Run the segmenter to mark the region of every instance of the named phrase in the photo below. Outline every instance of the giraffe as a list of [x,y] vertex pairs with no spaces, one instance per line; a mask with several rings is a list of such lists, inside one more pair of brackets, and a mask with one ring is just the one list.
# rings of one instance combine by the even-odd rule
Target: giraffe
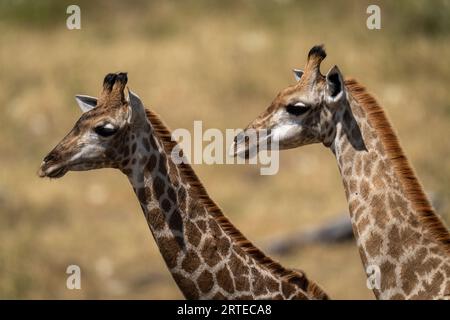
[[379,270],[379,285],[372,288],[377,299],[435,299],[448,298],[450,294],[450,236],[448,230],[432,208],[402,150],[396,136],[381,107],[362,85],[352,79],[344,81],[338,66],[332,67],[325,76],[320,73],[320,63],[327,56],[322,45],[313,47],[309,52],[305,71],[293,69],[297,82],[281,91],[267,109],[252,122],[236,137],[231,151],[235,156],[248,157],[250,149],[263,148],[267,143],[261,144],[244,139],[247,132],[268,132],[267,140],[278,143],[278,149],[288,149],[320,142],[334,153],[341,176],[349,208],[353,229],[362,261],[368,276]]
[[169,270],[182,293],[188,299],[328,299],[327,294],[301,271],[287,269],[271,259],[249,242],[229,221],[209,196],[189,164],[174,162],[171,153],[176,144],[171,138],[171,132],[155,113],[145,108],[139,97],[128,88],[128,98],[125,91],[128,78],[126,73],[116,73],[105,76],[102,91],[99,98],[81,95],[75,97],[83,112],[73,128],[44,159],[38,173],[40,177],[59,178],[69,171],[81,171],[108,167],[118,169],[127,176],[139,201],[149,227]]

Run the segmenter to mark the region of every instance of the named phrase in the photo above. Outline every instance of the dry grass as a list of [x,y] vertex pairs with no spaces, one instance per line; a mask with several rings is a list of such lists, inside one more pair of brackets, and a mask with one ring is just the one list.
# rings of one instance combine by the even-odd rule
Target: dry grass
[[[243,127],[267,106],[277,91],[293,81],[290,68],[303,66],[308,48],[317,43],[326,43],[329,55],[322,67],[324,72],[336,63],[345,74],[355,77],[377,96],[398,132],[403,146],[426,189],[436,193],[443,204],[443,217],[449,222],[450,151],[446,138],[450,136],[450,94],[448,90],[450,66],[446,58],[450,56],[449,28],[442,20],[450,21],[448,2],[436,2],[435,8],[420,8],[420,2],[381,3],[383,29],[371,32],[365,28],[367,2],[353,1],[332,5],[322,1],[314,5],[285,1],[234,1],[213,5],[208,1],[177,3],[172,1],[143,4],[138,7],[107,1],[95,5],[82,1],[82,31],[65,30],[65,2],[42,1],[41,5],[1,3],[0,98],[2,113],[0,120],[0,232],[0,298],[181,298],[163,263],[126,178],[113,170],[69,174],[59,181],[39,180],[35,173],[43,157],[71,127],[80,114],[72,97],[77,93],[97,95],[104,74],[114,71],[129,71],[130,85],[172,128],[192,128],[192,121],[202,119],[204,128],[226,128]],[[265,239],[322,223],[347,207],[334,157],[320,145],[281,153],[281,170],[276,176],[259,176],[257,167],[196,165],[195,169],[214,199],[237,226],[254,242],[263,244]],[[279,258],[288,266],[303,269],[335,298],[374,298],[367,288],[355,244],[306,247],[295,255]],[[81,291],[67,291],[65,270],[68,264],[80,264],[83,274]]]

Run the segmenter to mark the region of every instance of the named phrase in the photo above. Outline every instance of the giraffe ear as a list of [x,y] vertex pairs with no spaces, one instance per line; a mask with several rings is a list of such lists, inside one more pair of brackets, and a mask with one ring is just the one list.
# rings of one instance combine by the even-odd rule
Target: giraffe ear
[[85,95],[76,95],[75,98],[77,102],[83,113],[84,113],[96,107],[97,103],[97,98]]
[[346,97],[345,92],[345,86],[344,82],[343,77],[338,67],[335,64],[328,72],[326,76],[326,81],[325,96],[328,103],[334,103],[343,101]]
[[302,70],[298,69],[293,69],[293,71],[295,79],[297,82],[300,81],[301,78],[304,72]]
[[146,115],[145,108],[139,96],[132,91],[128,88],[128,98],[131,111],[131,115],[129,118],[129,122],[132,123],[138,123],[146,119]]

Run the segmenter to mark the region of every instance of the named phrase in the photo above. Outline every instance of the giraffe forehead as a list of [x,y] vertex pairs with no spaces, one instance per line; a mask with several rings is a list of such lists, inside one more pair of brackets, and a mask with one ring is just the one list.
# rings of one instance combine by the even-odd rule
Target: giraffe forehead
[[88,125],[86,126],[92,125],[101,121],[104,120],[114,121],[119,120],[124,120],[126,115],[126,107],[118,108],[110,108],[100,105],[94,109],[83,114],[80,118],[77,123],[81,126]]
[[324,85],[323,81],[319,80],[312,83],[302,78],[299,83],[288,87],[283,90],[278,94],[273,103],[274,109],[279,108],[295,100],[302,100],[305,102],[310,102],[312,103],[320,99],[321,93]]

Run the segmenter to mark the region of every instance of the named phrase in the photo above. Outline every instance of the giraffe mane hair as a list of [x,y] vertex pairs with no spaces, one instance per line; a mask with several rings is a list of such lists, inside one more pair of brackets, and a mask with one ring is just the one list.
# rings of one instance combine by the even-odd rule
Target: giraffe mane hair
[[[315,283],[309,280],[303,271],[287,269],[277,262],[273,260],[256,247],[234,226],[210,197],[200,180],[192,168],[190,164],[182,162],[179,166],[181,177],[190,185],[191,189],[198,199],[205,207],[226,234],[245,252],[256,261],[273,273],[298,286],[308,293],[320,299],[328,299],[328,295]],[[162,143],[167,154],[170,154],[172,150],[177,144],[173,139],[170,131],[157,114],[146,108],[146,115],[156,135]]]
[[345,84],[348,91],[364,110],[367,116],[369,122],[374,128],[379,137],[387,155],[394,167],[394,171],[397,175],[404,191],[407,197],[411,202],[413,207],[419,214],[419,219],[430,232],[433,237],[441,244],[447,254],[450,254],[450,234],[446,227],[440,218],[435,212],[426,195],[399,143],[399,141],[384,111],[372,95],[367,92],[365,87],[360,84],[354,79],[346,79]]

